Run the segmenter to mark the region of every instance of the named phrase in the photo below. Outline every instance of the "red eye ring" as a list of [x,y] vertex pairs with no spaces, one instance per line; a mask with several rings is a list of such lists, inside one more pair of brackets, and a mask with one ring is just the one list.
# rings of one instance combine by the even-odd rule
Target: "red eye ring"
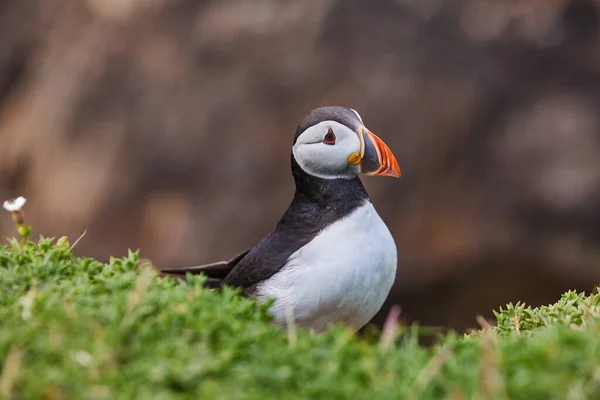
[[331,128],[330,127],[328,131],[326,134],[323,139],[323,143],[330,145],[334,145],[336,142],[336,136]]

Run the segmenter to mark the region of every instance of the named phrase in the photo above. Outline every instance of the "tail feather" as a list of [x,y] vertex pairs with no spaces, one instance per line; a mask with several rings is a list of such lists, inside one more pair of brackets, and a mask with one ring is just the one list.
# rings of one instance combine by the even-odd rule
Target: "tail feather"
[[161,277],[169,276],[180,279],[185,279],[187,273],[196,274],[203,273],[208,278],[204,284],[205,287],[214,288],[221,288],[221,281],[227,276],[240,260],[244,258],[249,251],[249,249],[239,254],[230,260],[228,261],[223,261],[202,265],[185,267],[165,268],[158,267],[150,262],[153,268],[158,271]]

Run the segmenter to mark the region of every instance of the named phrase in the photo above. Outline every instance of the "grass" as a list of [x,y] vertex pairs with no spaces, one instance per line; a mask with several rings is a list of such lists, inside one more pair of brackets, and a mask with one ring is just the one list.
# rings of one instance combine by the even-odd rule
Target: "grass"
[[403,327],[380,336],[376,331],[359,338],[339,325],[322,334],[313,335],[302,330],[290,331],[271,325],[267,306],[239,297],[233,289],[218,293],[202,288],[203,277],[192,277],[186,282],[156,278],[154,272],[140,264],[138,253],[131,252],[124,258],[112,258],[108,264],[72,254],[68,241],[42,238],[36,242],[11,239],[0,247],[0,394],[3,398],[26,399],[260,399],[264,398],[335,399],[571,399],[600,398],[599,296],[568,292],[555,304],[538,308],[510,304],[496,312],[497,325],[468,335],[448,334],[430,349],[418,346],[415,327]]

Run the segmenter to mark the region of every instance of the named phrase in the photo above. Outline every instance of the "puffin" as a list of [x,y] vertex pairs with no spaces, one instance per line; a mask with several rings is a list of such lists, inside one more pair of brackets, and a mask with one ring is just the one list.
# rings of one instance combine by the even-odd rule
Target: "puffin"
[[255,246],[228,260],[197,266],[159,269],[160,275],[185,278],[186,274],[206,274],[205,286],[218,289],[225,285],[241,289],[241,295],[264,301],[274,299],[270,311],[276,324],[285,325],[292,322],[297,326],[315,332],[323,331],[333,324],[343,324],[356,331],[365,326],[381,308],[395,280],[397,265],[397,249],[391,233],[375,209],[358,175],[401,177],[401,170],[395,157],[387,145],[365,126],[359,113],[355,109],[339,106],[315,108],[299,123],[294,137],[291,154],[291,169],[295,185],[295,192],[290,205],[273,230]]

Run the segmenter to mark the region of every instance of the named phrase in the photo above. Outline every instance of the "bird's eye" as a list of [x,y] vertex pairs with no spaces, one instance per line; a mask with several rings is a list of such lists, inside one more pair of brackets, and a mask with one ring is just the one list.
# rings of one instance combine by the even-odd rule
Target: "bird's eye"
[[323,139],[323,143],[331,145],[335,144],[336,140],[336,137],[334,133],[331,128],[330,128],[326,134]]

